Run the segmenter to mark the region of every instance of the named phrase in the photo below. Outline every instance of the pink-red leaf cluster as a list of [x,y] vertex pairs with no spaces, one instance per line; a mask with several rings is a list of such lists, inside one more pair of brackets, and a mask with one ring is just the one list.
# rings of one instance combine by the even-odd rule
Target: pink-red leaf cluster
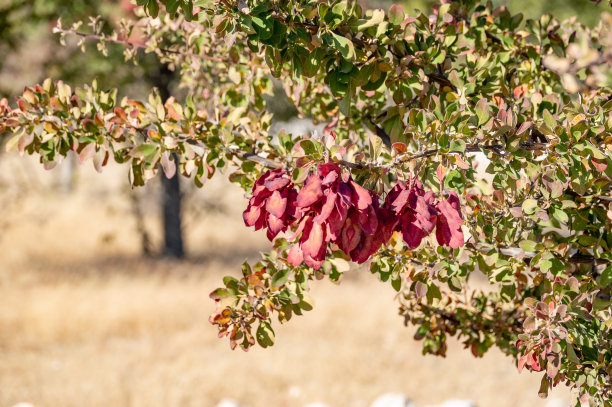
[[298,193],[287,173],[281,169],[266,171],[253,187],[253,195],[243,215],[246,226],[252,226],[257,230],[267,227],[267,235],[270,241],[293,225],[297,225],[291,240],[295,242],[289,251],[287,261],[297,267],[303,262],[315,269],[320,269],[325,259],[329,242],[335,245],[357,263],[363,263],[391,238],[394,231],[400,232],[407,246],[415,249],[435,228],[438,244],[455,248],[463,246],[462,220],[459,199],[455,192],[447,192],[447,198],[437,200],[432,191],[425,191],[418,179],[412,179],[408,183],[400,182],[391,190],[382,206],[378,195],[355,182],[347,171],[343,171],[335,162],[318,165],[317,171],[310,174]]

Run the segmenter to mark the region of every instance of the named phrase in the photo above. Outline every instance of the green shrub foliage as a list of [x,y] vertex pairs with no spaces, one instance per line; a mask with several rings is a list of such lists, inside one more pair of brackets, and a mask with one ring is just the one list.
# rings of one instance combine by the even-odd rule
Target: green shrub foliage
[[[307,294],[311,280],[326,278],[337,283],[352,264],[360,264],[399,292],[400,312],[407,324],[415,325],[425,353],[445,356],[447,337],[456,335],[477,358],[494,345],[515,360],[518,368],[542,373],[541,396],[561,382],[575,389],[578,402],[610,407],[612,394],[612,322],[610,292],[612,285],[612,15],[604,13],[593,30],[571,21],[559,22],[550,16],[524,21],[521,15],[472,0],[441,2],[430,14],[409,14],[396,4],[388,10],[363,10],[356,2],[345,0],[218,0],[138,0],[140,20],[123,22],[110,36],[97,23],[56,27],[61,38],[78,37],[83,46],[93,41],[100,50],[123,46],[126,59],[137,59],[140,53],[152,53],[181,74],[181,85],[188,95],[183,103],[161,99],[154,91],[147,100],[117,99],[117,90],[100,90],[96,83],[75,90],[58,80],[27,88],[14,105],[0,101],[0,127],[7,149],[40,156],[41,164],[50,169],[71,151],[100,170],[111,160],[129,165],[132,185],[142,185],[160,170],[170,177],[178,171],[200,186],[219,169],[248,192],[244,224],[266,230],[275,247],[255,265],[243,264],[241,277],[227,277],[211,295],[218,307],[211,320],[233,347],[270,346],[274,341],[273,320],[283,323],[314,306]],[[271,134],[265,95],[271,95],[273,77],[279,80],[299,113],[326,125],[322,134]],[[470,289],[468,280],[475,273],[484,274],[491,284],[486,291]]]

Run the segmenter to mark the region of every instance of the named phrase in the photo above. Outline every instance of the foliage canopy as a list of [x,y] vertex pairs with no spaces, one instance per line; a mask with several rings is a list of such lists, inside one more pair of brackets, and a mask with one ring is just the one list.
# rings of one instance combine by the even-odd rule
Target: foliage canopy
[[[356,2],[345,0],[201,0],[136,0],[145,11],[137,21],[125,21],[109,36],[95,20],[85,30],[79,24],[55,29],[60,35],[95,41],[103,52],[110,43],[123,46],[126,59],[136,59],[140,51],[151,53],[179,72],[188,95],[184,103],[162,99],[154,91],[147,101],[117,100],[117,90],[100,90],[96,84],[73,90],[59,80],[27,88],[13,109],[5,99],[0,104],[0,131],[7,135],[7,149],[40,156],[41,162],[50,169],[72,150],[99,170],[111,159],[129,165],[132,185],[142,185],[162,169],[168,177],[179,171],[200,186],[218,170],[230,172],[229,179],[252,193],[244,217],[246,225],[265,229],[275,248],[254,265],[244,264],[241,278],[227,277],[211,295],[218,307],[211,320],[234,347],[269,346],[274,343],[273,319],[285,322],[314,306],[307,294],[310,280],[326,278],[338,283],[351,262],[367,263],[370,271],[399,291],[400,311],[406,322],[415,325],[425,353],[445,355],[447,336],[458,336],[477,358],[495,345],[516,361],[518,368],[542,372],[541,396],[561,382],[575,388],[579,401],[609,407],[612,394],[612,318],[610,292],[612,285],[612,15],[606,13],[592,30],[572,21],[560,22],[550,16],[524,21],[521,15],[472,0],[443,1],[430,14],[409,15],[397,4],[387,10],[363,10]],[[327,125],[322,135],[271,134],[265,96],[272,91],[272,77],[279,79],[299,112]],[[484,273],[492,285],[485,291],[469,290],[468,279],[475,273]]]

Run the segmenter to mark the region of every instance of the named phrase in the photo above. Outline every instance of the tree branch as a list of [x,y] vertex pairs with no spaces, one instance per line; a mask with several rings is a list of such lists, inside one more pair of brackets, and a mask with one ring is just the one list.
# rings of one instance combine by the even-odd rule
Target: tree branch
[[[57,28],[55,33],[60,33],[77,36],[88,40],[103,41],[121,45],[127,48],[138,49],[147,49],[146,45],[140,42],[109,37],[72,30],[65,30]],[[160,52],[165,54],[176,55],[222,63],[229,65],[242,65],[257,68],[267,68],[265,66],[251,62],[247,63],[247,62],[238,61],[202,54],[196,54],[191,52],[174,50],[166,48],[155,48]]]
[[[508,246],[500,247],[479,247],[473,246],[474,249],[482,253],[486,253],[491,250],[495,250],[503,255],[511,257],[516,257],[522,254],[522,258],[532,258],[539,254],[539,252],[525,251],[517,247],[506,247]],[[576,253],[568,258],[560,258],[558,259],[573,264],[591,264],[595,263],[600,264],[607,264],[611,262],[606,259],[595,258],[591,255],[587,255],[580,253]]]

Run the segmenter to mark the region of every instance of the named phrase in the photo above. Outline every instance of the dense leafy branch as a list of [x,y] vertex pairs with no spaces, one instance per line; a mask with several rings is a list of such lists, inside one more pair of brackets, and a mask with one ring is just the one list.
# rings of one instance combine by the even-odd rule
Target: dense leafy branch
[[[400,313],[416,328],[425,352],[444,356],[447,336],[458,336],[477,357],[494,345],[516,360],[518,368],[543,372],[541,395],[562,382],[578,390],[581,400],[607,406],[612,395],[612,318],[610,292],[612,285],[612,75],[612,17],[605,15],[594,29],[544,16],[536,22],[477,1],[442,2],[431,14],[407,15],[401,7],[364,11],[356,2],[341,0],[278,2],[265,0],[196,2],[185,0],[139,0],[151,16],[124,23],[112,36],[102,35],[95,20],[89,33],[74,26],[57,32],[96,41],[103,52],[107,43],[125,47],[128,59],[149,51],[181,73],[181,84],[190,91],[184,104],[152,94],[148,101],[117,100],[117,91],[102,91],[95,85],[74,90],[53,80],[25,90],[14,109],[5,101],[0,102],[0,133],[7,135],[7,148],[39,155],[44,166],[51,167],[72,150],[101,169],[110,159],[130,165],[132,185],[141,185],[161,168],[169,176],[178,171],[200,185],[217,170],[231,169],[230,179],[250,192],[244,215],[245,225],[266,231],[275,248],[252,267],[245,263],[241,278],[226,277],[224,286],[211,294],[218,307],[210,319],[235,349],[274,343],[273,318],[283,322],[313,307],[307,295],[310,280],[327,277],[338,283],[351,261],[362,265],[400,292]],[[271,115],[264,95],[271,92],[270,76],[276,76],[299,112],[327,125],[322,135],[269,134]],[[482,273],[492,286],[484,293],[471,290],[468,280]]]

